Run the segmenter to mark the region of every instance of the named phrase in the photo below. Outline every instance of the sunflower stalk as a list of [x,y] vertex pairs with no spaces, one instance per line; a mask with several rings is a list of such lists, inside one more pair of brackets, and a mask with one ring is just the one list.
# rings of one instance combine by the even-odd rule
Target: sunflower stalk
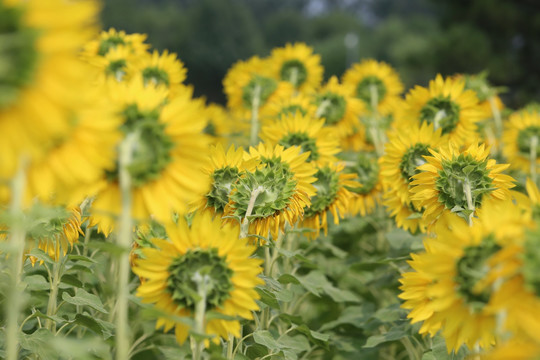
[[536,166],[537,159],[538,137],[536,136],[532,136],[530,142],[530,160],[529,158],[530,164],[530,174],[532,182],[537,185],[537,164]]
[[331,101],[327,99],[324,99],[318,107],[316,111],[315,117],[320,119],[328,107],[329,106],[331,105]]
[[256,187],[251,193],[251,195],[245,215],[241,225],[241,230],[239,238],[246,238],[248,234],[249,226],[249,216],[251,216],[258,195],[264,192],[264,188],[261,186]]
[[[212,284],[208,275],[201,275],[198,271],[193,275],[192,279],[197,285],[197,292],[199,299],[195,305],[195,315],[194,332],[198,334],[204,334],[206,326],[205,319],[207,297],[207,293],[211,290]],[[191,335],[192,360],[201,360],[204,350],[205,345],[204,340],[200,339],[198,340]]]
[[437,112],[433,120],[434,128],[435,131],[441,127],[440,122],[441,120],[447,116],[446,110],[442,109],[438,111]]
[[250,145],[254,146],[257,144],[259,127],[259,120],[258,118],[259,114],[259,110],[261,98],[261,92],[262,90],[260,85],[257,85],[253,91],[252,105],[251,114],[251,122]]
[[8,260],[11,273],[9,291],[7,295],[6,307],[5,312],[7,317],[6,322],[6,360],[17,360],[19,347],[19,333],[18,320],[21,309],[21,300],[22,292],[20,288],[20,281],[23,265],[23,261],[26,231],[22,223],[23,215],[22,206],[26,181],[26,170],[27,162],[24,158],[20,160],[19,169],[12,180],[11,187],[11,201],[9,211],[13,221],[9,242],[10,255]]
[[474,214],[475,208],[472,198],[472,192],[470,182],[468,178],[465,178],[463,185],[463,190],[466,198],[467,204],[467,210],[471,212],[468,214],[468,218],[467,219],[469,226],[472,226],[472,218]]
[[119,164],[119,179],[122,203],[122,207],[117,242],[118,246],[124,250],[120,256],[118,272],[116,315],[115,320],[117,340],[116,358],[120,360],[125,360],[129,359],[130,341],[128,331],[128,299],[129,291],[128,287],[130,266],[129,265],[129,249],[131,245],[133,222],[131,217],[132,197],[132,181],[129,167],[132,162],[133,156],[133,151],[139,136],[138,131],[127,135],[125,139],[120,145]]
[[298,68],[294,67],[291,70],[290,74],[290,78],[289,80],[293,85],[296,89],[298,86]]
[[[58,247],[57,249],[58,259],[53,265],[53,269],[50,280],[50,289],[47,310],[47,316],[51,317],[51,316],[55,315],[57,308],[57,303],[58,291],[60,282],[64,259],[62,250]],[[56,333],[56,322],[49,318],[46,320],[45,327],[48,329],[54,334]]]
[[377,88],[374,84],[370,84],[369,87],[370,92],[371,112],[371,119],[369,129],[372,137],[376,152],[379,157],[383,156],[384,152],[383,146],[383,142],[379,125],[379,115],[377,110],[379,101],[378,97]]

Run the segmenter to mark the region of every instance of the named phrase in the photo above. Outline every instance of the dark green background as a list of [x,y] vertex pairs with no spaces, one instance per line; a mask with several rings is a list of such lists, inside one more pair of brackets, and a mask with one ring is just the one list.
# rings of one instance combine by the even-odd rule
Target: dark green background
[[[238,59],[245,59],[255,54],[268,55],[272,47],[283,46],[286,42],[303,41],[314,47],[316,52],[321,54],[326,78],[333,74],[341,75],[349,64],[362,58],[371,57],[388,62],[397,68],[407,88],[416,84],[424,85],[438,73],[449,75],[459,72],[474,73],[486,69],[493,84],[509,88],[502,98],[508,106],[516,108],[540,98],[540,1],[532,0],[280,0],[107,0],[102,13],[102,21],[105,28],[114,27],[131,32],[147,33],[149,42],[156,48],[176,52],[188,68],[188,82],[194,85],[196,94],[217,102],[224,102],[221,83],[228,68]],[[358,46],[348,51],[344,44],[344,36],[349,33],[357,35]]]

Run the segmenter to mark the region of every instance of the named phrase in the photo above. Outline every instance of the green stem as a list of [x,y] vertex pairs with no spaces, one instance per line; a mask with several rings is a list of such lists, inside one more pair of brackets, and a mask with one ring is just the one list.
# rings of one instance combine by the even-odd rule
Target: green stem
[[436,130],[440,128],[440,121],[445,117],[447,116],[446,111],[441,109],[436,113],[434,118],[433,121],[434,126],[434,130]]
[[473,214],[474,216],[475,207],[472,198],[472,193],[470,183],[467,177],[464,181],[463,187],[464,193],[466,197],[467,203],[467,207],[471,212],[468,217],[468,222],[469,226],[473,226],[472,220]]
[[298,68],[294,67],[291,70],[290,77],[289,81],[292,83],[296,90],[298,88],[299,84],[297,84],[298,80]]
[[245,238],[248,236],[249,224],[249,216],[251,216],[258,195],[264,191],[264,189],[262,186],[258,186],[257,188],[252,191],[251,195],[246,212],[246,213],[242,222],[241,227],[240,235],[239,237],[240,239]]
[[[64,258],[63,256],[62,249],[58,248],[58,260],[54,264],[53,269],[50,280],[50,289],[47,310],[47,316],[52,316],[56,314],[57,306],[58,291],[60,282],[61,274],[62,263]],[[45,327],[51,331],[54,335],[56,332],[56,322],[50,319],[46,319]]]
[[129,260],[129,249],[131,245],[133,224],[131,216],[132,200],[132,186],[131,175],[129,171],[129,166],[132,161],[134,146],[138,137],[138,133],[130,133],[125,139],[120,146],[119,163],[119,179],[122,205],[121,210],[117,240],[117,244],[123,251],[118,261],[117,297],[115,322],[116,326],[116,359],[121,360],[125,360],[129,359],[129,352],[130,346],[128,320],[129,273],[130,269]]
[[21,159],[18,170],[13,179],[11,185],[11,195],[10,214],[13,221],[9,242],[9,266],[11,271],[9,291],[7,295],[5,312],[6,316],[6,360],[18,360],[19,341],[18,320],[21,309],[21,304],[22,292],[19,285],[22,272],[25,243],[25,229],[22,223],[23,217],[22,205],[24,196],[24,190],[26,186],[26,166],[27,162],[25,159]]
[[[197,284],[197,291],[199,299],[195,305],[195,318],[194,329],[195,333],[200,334],[204,334],[206,325],[205,323],[205,319],[207,296],[208,289],[210,279],[208,275],[202,275],[197,271],[193,276],[192,280]],[[204,340],[196,340],[192,335],[191,339],[192,349],[192,356],[193,360],[201,360],[204,349]]]
[[325,101],[324,99],[318,107],[316,111],[315,117],[317,118],[321,118],[324,112],[327,108],[327,107],[331,105],[331,101],[327,99]]
[[537,136],[533,136],[532,138],[531,136],[530,153],[530,173],[531,179],[536,186],[537,184],[537,156],[538,138]]
[[371,113],[371,118],[369,126],[369,130],[371,134],[377,155],[380,157],[384,155],[384,142],[382,139],[381,130],[379,124],[379,119],[378,106],[379,100],[378,98],[377,87],[371,83],[369,87],[370,91]]
[[492,112],[495,125],[496,134],[497,138],[500,138],[502,134],[502,119],[501,114],[496,104],[494,95],[493,97],[492,95],[488,100],[490,104],[490,107]]
[[254,88],[252,102],[251,117],[251,128],[250,141],[250,145],[254,146],[257,144],[258,136],[259,118],[258,120],[259,113],[261,90],[262,90],[260,85],[259,85]]
[[234,340],[234,336],[230,333],[228,334],[227,349],[227,359],[230,360],[234,359],[233,354]]

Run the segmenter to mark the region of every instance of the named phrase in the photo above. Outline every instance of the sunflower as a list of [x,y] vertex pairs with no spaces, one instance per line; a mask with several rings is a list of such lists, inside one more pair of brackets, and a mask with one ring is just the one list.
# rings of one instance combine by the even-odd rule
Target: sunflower
[[466,150],[460,151],[451,145],[446,149],[441,147],[438,152],[428,149],[432,156],[424,156],[427,163],[417,167],[421,172],[413,176],[414,181],[410,182],[411,200],[419,202],[418,206],[425,208],[423,215],[428,223],[434,222],[443,212],[455,212],[470,222],[477,208],[481,208],[484,199],[491,198],[502,200],[509,199],[511,195],[509,189],[514,187],[513,178],[501,173],[510,165],[504,164],[496,164],[495,160],[488,158],[490,149],[484,145],[472,144]]
[[383,62],[378,62],[372,59],[367,59],[354,65],[344,73],[342,80],[344,85],[348,86],[353,91],[352,95],[363,101],[366,107],[371,110],[384,115],[391,113],[393,109],[392,103],[398,99],[403,90],[403,85],[397,72],[390,66]]
[[202,132],[211,137],[214,144],[220,143],[224,145],[229,141],[228,137],[232,137],[238,133],[245,134],[249,132],[248,126],[241,128],[240,124],[234,124],[230,114],[228,112],[224,107],[218,104],[211,103],[206,106],[205,111],[206,125]]
[[108,77],[113,78],[119,81],[123,81],[127,80],[127,75],[128,65],[137,58],[127,46],[120,45],[111,49],[102,57],[96,57],[88,60],[88,63],[94,67],[96,71],[94,75],[98,84],[104,83]]
[[503,135],[503,152],[511,165],[512,168],[526,172],[530,171],[536,173],[540,164],[540,113],[536,112],[521,111],[513,114],[509,117],[509,121],[506,124]]
[[[230,317],[240,317],[249,320],[253,319],[252,312],[260,309],[255,302],[259,297],[255,287],[264,283],[258,276],[262,270],[260,265],[262,261],[251,257],[256,248],[244,244],[246,239],[238,239],[239,233],[238,227],[222,226],[220,219],[212,219],[209,214],[199,214],[194,217],[190,228],[184,219],[180,218],[178,224],[169,225],[167,230],[170,240],[154,239],[154,245],[158,248],[143,248],[141,258],[135,260],[134,273],[147,280],[138,287],[137,294],[144,303],[153,303],[157,308],[170,316],[159,317],[155,326],[169,332],[174,326],[177,341],[182,345],[188,336],[190,327],[184,323],[175,321],[173,317],[193,317],[196,305],[200,301],[201,283],[206,281],[207,289],[204,294],[206,311],[212,311]],[[240,321],[215,318],[204,322],[204,333],[215,336],[212,340],[218,344],[220,338],[228,339],[228,333],[240,338]]]
[[264,124],[271,124],[282,117],[290,114],[294,114],[298,112],[302,115],[306,116],[315,117],[317,107],[311,102],[311,98],[307,95],[303,93],[299,93],[294,96],[291,96],[287,93],[283,93],[269,104],[261,114],[261,119]]
[[283,146],[287,149],[293,146],[299,146],[302,153],[306,152],[310,153],[307,160],[321,166],[336,161],[335,155],[340,152],[338,137],[332,129],[324,127],[325,119],[314,119],[297,112],[293,114],[283,115],[280,120],[271,124],[264,126],[262,130],[261,138],[273,145],[278,144]]
[[[291,147],[287,149],[280,145],[272,146],[267,143],[260,143],[257,148],[251,147],[246,159],[257,159],[261,164],[253,173],[247,172],[238,180],[230,196],[230,201],[225,210],[225,215],[230,217],[224,221],[236,223],[237,219],[247,218],[249,222],[249,233],[267,238],[269,233],[276,239],[280,230],[284,231],[285,224],[288,223],[293,226],[302,218],[305,208],[311,205],[310,197],[315,195],[316,189],[312,184],[316,179],[313,175],[316,171],[315,167],[307,161],[309,153],[302,153],[300,147]],[[251,212],[247,213],[249,207]]]
[[380,167],[377,160],[376,154],[369,152],[361,152],[356,155],[356,159],[352,164],[347,166],[346,171],[355,175],[354,180],[361,186],[346,187],[353,194],[349,199],[349,207],[351,215],[357,215],[358,213],[362,216],[372,213],[376,206],[380,201],[382,190],[382,180],[380,172]]
[[425,239],[424,243],[426,251],[419,254],[411,254],[412,260],[408,262],[414,271],[403,274],[400,280],[402,293],[398,296],[405,301],[401,307],[412,310],[408,315],[412,323],[423,322],[419,332],[433,336],[440,330],[445,339],[448,351],[457,351],[464,343],[471,349],[476,347],[487,348],[494,344],[497,338],[497,322],[503,309],[497,304],[496,297],[510,295],[499,282],[516,270],[516,264],[512,255],[516,237],[522,236],[527,221],[523,218],[522,213],[510,200],[504,202],[488,200],[474,221],[474,226],[469,226],[452,214],[448,214],[451,220],[436,224],[436,236]]
[[[152,216],[159,222],[167,222],[171,220],[172,212],[185,213],[188,209],[188,204],[198,198],[207,188],[208,181],[201,170],[201,166],[206,160],[209,138],[201,132],[205,125],[203,114],[203,103],[192,99],[189,91],[180,92],[172,99],[167,100],[168,92],[165,87],[151,84],[145,85],[139,76],[129,81],[120,83],[113,80],[108,80],[108,92],[118,106],[123,122],[121,129],[127,136],[136,137],[129,171],[132,184],[132,216],[140,221]],[[112,230],[114,223],[112,216],[119,215],[121,203],[117,168],[107,172],[103,183],[103,187],[97,195],[92,207],[93,224],[97,222],[101,231],[108,233]]]
[[236,183],[245,171],[254,172],[257,165],[257,159],[244,160],[244,156],[245,150],[241,147],[235,149],[233,144],[226,152],[221,144],[216,145],[210,149],[210,159],[206,167],[203,168],[204,173],[210,178],[210,188],[194,205],[194,210],[203,211],[207,210],[214,215],[223,215],[224,210],[230,199],[230,194]]
[[25,158],[30,160],[42,154],[44,144],[48,144],[52,138],[65,134],[69,128],[70,116],[77,111],[80,101],[80,95],[86,92],[89,88],[87,79],[88,69],[78,58],[79,48],[93,35],[97,14],[99,7],[97,2],[91,1],[68,2],[61,0],[42,1],[38,0],[13,0],[0,2],[0,35],[2,39],[0,79],[2,86],[0,93],[0,178],[7,179],[11,178],[19,166],[19,159]]
[[352,195],[348,188],[357,188],[360,184],[353,180],[356,175],[343,172],[345,166],[341,164],[334,165],[330,164],[318,168],[314,176],[317,180],[313,184],[318,191],[311,199],[311,205],[305,209],[304,218],[299,226],[302,228],[312,229],[305,235],[312,239],[317,238],[322,228],[326,236],[328,227],[327,215],[328,211],[332,214],[335,225],[339,224],[339,219],[349,213],[349,200]]
[[440,74],[434,80],[430,81],[428,88],[417,86],[408,93],[403,107],[400,111],[396,123],[396,127],[401,128],[408,127],[414,124],[424,123],[433,124],[435,129],[442,128],[442,135],[449,135],[449,140],[454,146],[468,145],[476,141],[476,123],[482,119],[484,114],[478,103],[478,99],[474,91],[464,89],[465,84],[463,80],[451,78],[444,79]]
[[528,340],[513,338],[503,343],[498,345],[491,351],[481,357],[482,360],[538,360],[540,357],[540,343]]
[[403,131],[395,131],[389,135],[389,140],[385,147],[385,153],[380,159],[381,175],[385,192],[391,190],[393,194],[397,195],[402,203],[410,201],[409,189],[411,185],[412,177],[420,172],[418,166],[426,163],[424,156],[429,155],[429,149],[436,149],[445,143],[446,138],[441,137],[441,129],[434,131],[433,124],[420,124]]
[[280,48],[274,48],[271,53],[269,61],[272,65],[273,77],[280,80],[290,82],[298,92],[309,92],[315,90],[320,86],[322,79],[324,70],[321,61],[320,55],[313,53],[313,49],[304,43],[296,43],[293,45],[289,43],[284,47]]
[[293,89],[291,84],[273,78],[268,60],[254,56],[246,61],[239,61],[232,66],[227,73],[223,81],[224,91],[227,97],[227,106],[235,115],[242,119],[247,119],[251,117],[253,112],[263,113],[266,107],[277,99],[287,95],[292,96]]
[[336,76],[332,76],[324,86],[316,93],[312,94],[312,101],[317,107],[315,115],[318,118],[324,118],[326,126],[335,128],[340,137],[343,138],[351,134],[360,126],[358,119],[359,115],[365,110],[360,100],[350,95],[351,92],[346,85],[340,84]]
[[394,191],[389,190],[383,194],[383,204],[385,205],[390,216],[394,218],[397,226],[412,233],[416,233],[418,231],[425,233],[427,229],[428,223],[423,216],[424,208],[419,207],[409,200],[402,201],[399,195]]
[[112,50],[120,46],[124,46],[135,56],[145,55],[150,45],[145,44],[146,34],[141,34],[135,33],[131,34],[127,34],[123,31],[117,31],[113,28],[111,28],[107,31],[102,31],[98,38],[86,43],[82,52],[82,57],[88,60],[98,57],[104,57]]
[[178,87],[186,78],[186,69],[175,53],[170,53],[166,50],[161,54],[157,51],[155,51],[151,54],[145,53],[127,64],[127,75],[130,77],[136,74],[141,74],[145,83],[165,84],[169,89],[171,97],[174,97]]

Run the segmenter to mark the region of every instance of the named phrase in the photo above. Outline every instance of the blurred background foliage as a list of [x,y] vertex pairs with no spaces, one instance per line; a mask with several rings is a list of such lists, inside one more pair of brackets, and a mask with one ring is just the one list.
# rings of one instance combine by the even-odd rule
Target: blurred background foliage
[[540,97],[540,1],[536,0],[106,0],[102,15],[104,28],[113,27],[130,32],[147,33],[149,43],[159,50],[167,49],[177,53],[188,69],[188,83],[194,84],[196,96],[204,96],[210,101],[225,103],[221,82],[228,68],[236,61],[257,54],[265,57],[273,48],[289,42],[302,41],[312,46],[322,57],[326,78],[335,75],[340,76],[351,63],[369,57],[388,62],[398,70],[406,86],[424,85],[438,73],[449,75],[460,72],[475,73],[487,69],[491,83],[508,88],[502,99],[510,107],[517,108]]

